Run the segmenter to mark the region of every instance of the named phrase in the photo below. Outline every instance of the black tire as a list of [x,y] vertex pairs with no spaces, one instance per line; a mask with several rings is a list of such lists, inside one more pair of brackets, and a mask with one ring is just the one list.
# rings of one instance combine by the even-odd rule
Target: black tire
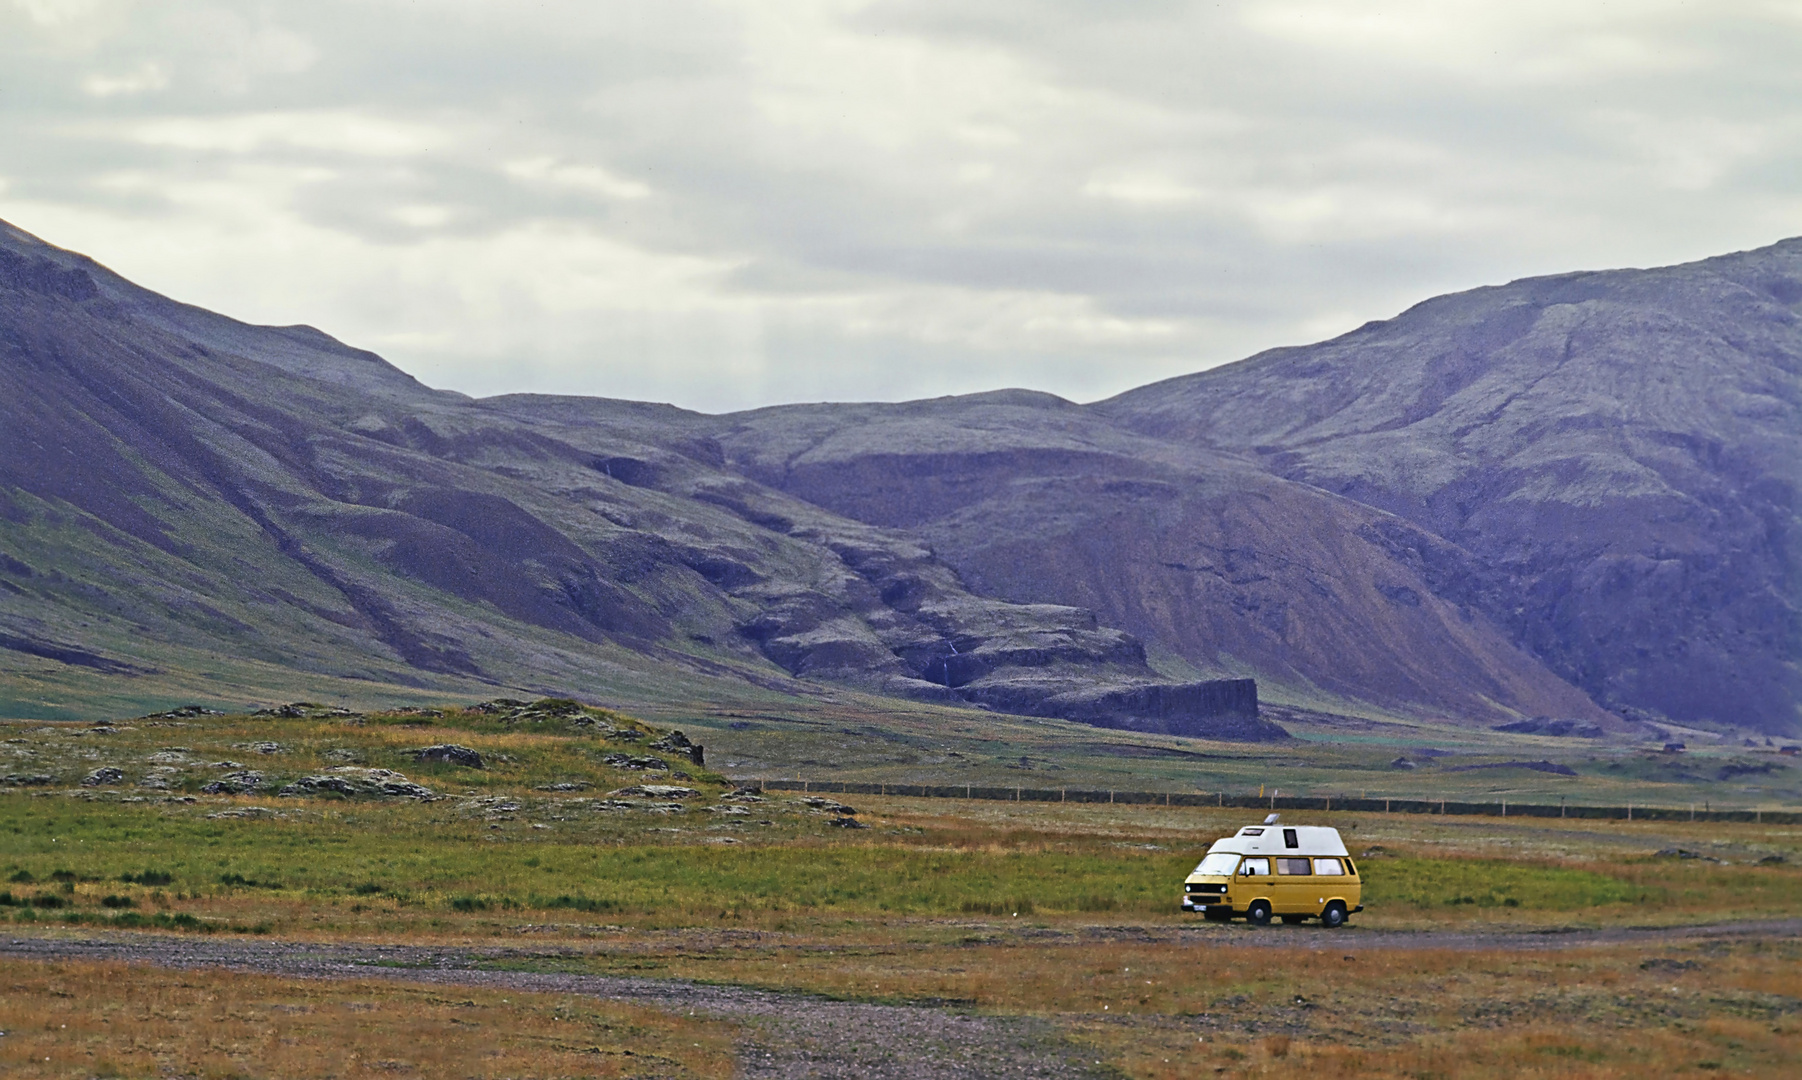
[[1284,915],[1280,918],[1285,925],[1299,925],[1305,922],[1308,916],[1302,915]]
[[1268,926],[1272,913],[1271,906],[1267,900],[1255,900],[1248,906],[1245,917],[1248,923],[1257,926]]
[[1344,925],[1347,919],[1347,912],[1342,902],[1334,901],[1326,906],[1320,917],[1322,925],[1327,928],[1337,928]]

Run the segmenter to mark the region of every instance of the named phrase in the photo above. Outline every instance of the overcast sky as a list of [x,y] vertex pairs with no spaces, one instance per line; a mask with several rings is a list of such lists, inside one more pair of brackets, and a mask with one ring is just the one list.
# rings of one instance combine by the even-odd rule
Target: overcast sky
[[1086,401],[1281,345],[1319,340],[1441,292],[1563,270],[1677,262],[1802,235],[1802,0],[1432,0],[1179,3],[1174,0],[757,0],[743,5],[692,0],[391,0],[207,3],[178,0],[0,0],[0,217],[173,296],[257,323],[307,323],[385,356],[430,384],[477,394],[529,390],[662,400],[713,411],[800,400],[895,399],[1026,385]]

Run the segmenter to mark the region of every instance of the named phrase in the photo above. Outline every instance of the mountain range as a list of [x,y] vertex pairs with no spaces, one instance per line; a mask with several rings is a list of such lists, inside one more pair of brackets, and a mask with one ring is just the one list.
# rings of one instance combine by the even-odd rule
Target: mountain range
[[1384,713],[1490,726],[1543,716],[1609,727],[1646,723],[1796,732],[1802,668],[1797,496],[1802,470],[1802,240],[1677,267],[1559,275],[1440,297],[1331,341],[1272,352],[1085,406],[1025,389],[893,404],[789,405],[721,416],[610,399],[521,395],[476,399],[426,387],[380,358],[308,327],[255,327],[148,292],[95,263],[0,222],[0,684],[37,685],[62,673],[122,684],[180,670],[191,688],[269,678],[359,681],[468,694],[511,688],[605,701],[623,682],[704,683],[719,693],[827,695],[844,691],[1183,734],[1252,739],[1285,737],[1243,697],[1333,714]]

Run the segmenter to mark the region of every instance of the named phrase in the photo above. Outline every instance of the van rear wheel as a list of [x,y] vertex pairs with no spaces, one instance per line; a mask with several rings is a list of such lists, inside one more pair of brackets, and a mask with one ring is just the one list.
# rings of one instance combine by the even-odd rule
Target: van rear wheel
[[1328,928],[1337,928],[1345,924],[1347,913],[1344,905],[1337,900],[1327,905],[1320,916],[1322,925]]
[[1248,923],[1258,926],[1268,925],[1272,912],[1270,904],[1263,900],[1255,900],[1247,907],[1246,918]]

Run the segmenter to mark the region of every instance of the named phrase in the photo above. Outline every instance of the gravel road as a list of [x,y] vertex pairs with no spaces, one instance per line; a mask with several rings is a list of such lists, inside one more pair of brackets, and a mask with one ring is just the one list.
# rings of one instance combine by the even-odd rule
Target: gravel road
[[[504,948],[463,949],[215,938],[123,933],[17,933],[0,939],[0,955],[18,958],[124,961],[174,968],[215,968],[318,978],[378,978],[588,995],[741,1022],[748,1033],[740,1049],[744,1077],[906,1079],[924,1078],[1075,1078],[1105,1075],[1047,1021],[1024,1017],[970,1015],[945,1007],[838,1002],[804,994],[696,984],[682,980],[484,970],[491,965],[580,954],[579,950]],[[1164,927],[1098,926],[1072,930],[998,930],[992,941],[1118,941],[1323,949],[1342,952],[1366,950],[1545,950],[1639,944],[1649,947],[1704,941],[1802,937],[1802,919],[1667,927],[1633,927],[1560,931],[1414,931],[1222,926]]]
[[174,968],[216,968],[316,978],[373,978],[588,995],[745,1023],[748,1035],[740,1047],[741,1075],[750,1078],[855,1078],[859,1080],[923,1080],[927,1078],[994,1078],[998,1080],[1093,1077],[1101,1074],[1050,1023],[1030,1018],[968,1015],[944,1008],[839,1002],[807,995],[703,985],[677,980],[476,970],[479,964],[545,955],[544,950],[462,950],[181,937],[144,934],[14,936],[0,939],[0,955],[18,958],[124,961]]

